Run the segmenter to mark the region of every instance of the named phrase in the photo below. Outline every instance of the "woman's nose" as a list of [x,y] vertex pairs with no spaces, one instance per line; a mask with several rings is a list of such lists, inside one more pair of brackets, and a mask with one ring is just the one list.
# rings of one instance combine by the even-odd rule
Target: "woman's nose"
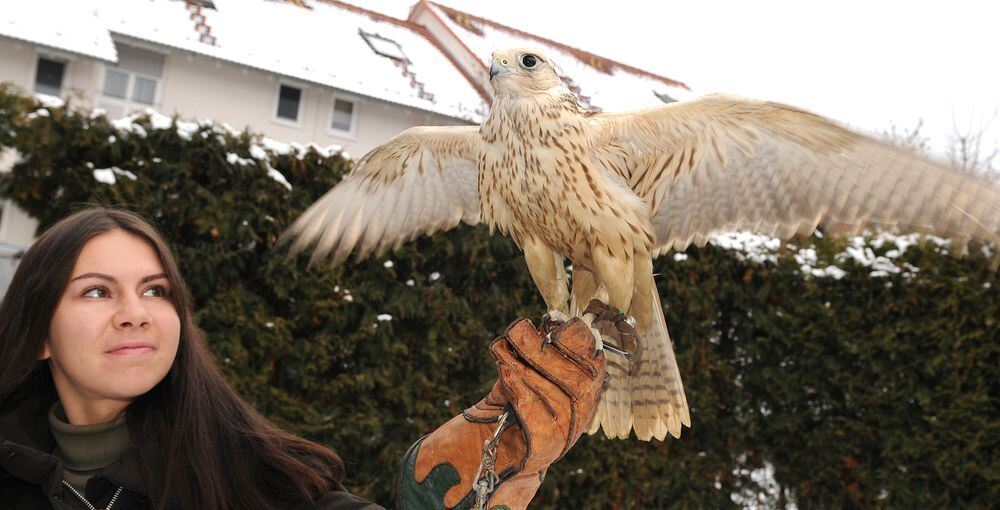
[[127,294],[122,297],[119,309],[114,318],[115,325],[120,328],[133,327],[144,327],[149,325],[151,321],[151,317],[147,309],[140,296]]

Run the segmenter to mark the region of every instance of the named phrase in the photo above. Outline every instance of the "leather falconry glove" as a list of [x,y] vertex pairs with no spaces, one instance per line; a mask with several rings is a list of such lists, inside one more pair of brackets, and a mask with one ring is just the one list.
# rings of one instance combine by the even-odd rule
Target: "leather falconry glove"
[[[524,509],[534,496],[550,464],[562,457],[589,427],[605,380],[606,373],[604,352],[598,350],[591,328],[578,317],[564,323],[547,321],[538,329],[527,318],[514,321],[502,336],[491,343],[490,351],[496,361],[499,378],[486,398],[415,443],[404,456],[397,493],[397,507],[402,510],[427,509],[467,509],[475,506],[477,495],[473,487],[477,474],[482,481],[489,470],[479,471],[484,455],[484,443],[496,437],[493,471],[497,475],[494,488],[488,497],[486,508],[504,510]],[[593,326],[599,329],[610,320],[612,330],[634,331],[621,314],[605,313],[601,303],[596,309],[587,309],[596,316]],[[508,416],[497,429],[505,412]]]

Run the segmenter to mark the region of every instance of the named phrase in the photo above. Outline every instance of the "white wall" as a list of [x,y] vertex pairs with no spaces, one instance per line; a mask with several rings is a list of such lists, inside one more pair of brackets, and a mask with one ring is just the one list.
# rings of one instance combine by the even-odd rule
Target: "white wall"
[[23,211],[16,207],[8,201],[0,201],[0,238],[6,245],[0,247],[0,298],[4,294],[17,266],[19,259],[19,254],[33,242],[34,232],[38,225],[38,221],[30,217]]
[[[23,246],[29,246],[34,238],[34,233],[37,226],[37,221],[30,217],[26,213],[15,206],[8,200],[0,200],[0,241]],[[13,149],[7,148],[0,151],[0,173],[8,172],[19,159],[19,154]]]
[[65,99],[74,94],[74,104],[85,107],[91,106],[91,98],[101,84],[103,64],[88,58],[7,38],[0,37],[0,82],[12,82],[27,93],[33,92],[37,60],[39,56],[61,61],[65,63],[61,97]]
[[[39,226],[37,220],[30,217],[22,210],[13,205],[9,200],[0,200],[0,241],[7,244],[0,247],[0,298],[4,294],[17,265],[20,248],[26,249],[33,242],[35,229]],[[19,158],[17,152],[10,148],[0,151],[0,172],[8,172]]]
[[32,46],[9,39],[0,37],[0,82],[12,82],[22,88],[28,89],[29,77],[34,66],[33,59],[35,54]]
[[[167,58],[158,110],[165,114],[197,119],[208,118],[227,123],[238,130],[248,127],[278,141],[304,143],[313,142],[320,146],[339,145],[354,156],[359,156],[409,127],[421,125],[447,125],[466,124],[459,120],[374,99],[338,92],[329,88],[280,77],[202,56],[173,51]],[[333,99],[335,95],[354,102],[356,111],[356,125],[354,136],[345,136],[327,129],[332,118]],[[282,83],[303,89],[301,114],[296,124],[275,117],[279,88]]]

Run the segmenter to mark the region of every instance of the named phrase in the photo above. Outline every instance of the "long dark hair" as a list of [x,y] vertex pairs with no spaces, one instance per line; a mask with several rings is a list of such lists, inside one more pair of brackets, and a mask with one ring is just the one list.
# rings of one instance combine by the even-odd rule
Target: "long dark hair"
[[192,298],[179,272],[174,257],[159,233],[139,215],[126,211],[96,207],[77,212],[51,227],[34,243],[21,260],[0,307],[0,408],[5,408],[26,396],[55,391],[47,363],[39,361],[52,318],[81,249],[93,236],[121,229],[144,240],[157,252],[172,289],[172,300],[180,320],[180,340],[176,358],[165,379],[126,408],[126,421],[135,445],[158,445],[162,458],[142,458],[143,448],[137,448],[142,474],[151,498],[158,508],[194,508],[216,510],[272,507],[297,501],[313,501],[338,485],[344,474],[343,462],[329,449],[279,430],[243,401],[222,376],[194,320]]

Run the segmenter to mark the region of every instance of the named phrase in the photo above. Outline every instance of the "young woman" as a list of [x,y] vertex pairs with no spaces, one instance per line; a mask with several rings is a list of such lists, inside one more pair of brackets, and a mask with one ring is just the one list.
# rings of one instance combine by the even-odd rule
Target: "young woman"
[[[0,307],[0,508],[106,508],[116,510],[135,508],[260,509],[272,508],[379,509],[343,489],[344,465],[332,450],[278,430],[238,397],[218,370],[193,319],[192,300],[169,249],[154,228],[134,213],[95,207],[69,216],[42,235],[23,257]],[[468,508],[477,502],[473,484],[482,460],[483,442],[497,434],[493,486],[479,497],[492,508],[524,508],[535,493],[548,466],[568,451],[589,423],[605,374],[603,352],[597,351],[590,328],[577,320],[537,330],[526,320],[517,321],[490,346],[501,376],[488,397],[413,446],[404,458],[397,491],[399,508]],[[596,313],[620,327],[625,323],[619,315]]]

